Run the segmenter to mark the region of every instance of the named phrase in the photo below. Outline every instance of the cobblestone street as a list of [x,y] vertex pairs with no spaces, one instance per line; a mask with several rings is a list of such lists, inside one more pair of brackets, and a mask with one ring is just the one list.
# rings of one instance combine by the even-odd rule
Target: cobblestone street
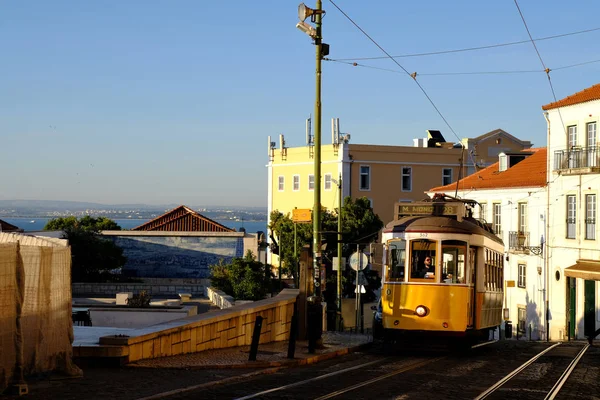
[[[423,354],[392,351],[377,344],[331,359],[322,358],[327,352],[316,355],[309,365],[299,365],[305,351],[300,345],[297,351],[299,355],[295,362],[286,366],[285,353],[263,349],[257,359],[270,362],[259,364],[260,368],[243,368],[249,363],[239,361],[247,357],[247,349],[238,348],[236,356],[216,352],[160,359],[123,367],[102,366],[98,363],[82,364],[84,378],[64,379],[54,376],[29,380],[29,399],[99,399],[128,400],[148,398],[185,399],[226,399],[239,397],[333,373],[340,375],[257,397],[262,398],[315,398],[337,390],[342,391],[349,386],[366,382],[417,363],[425,363],[422,367],[410,369],[349,392],[340,393],[336,398],[361,399],[385,398],[422,399],[472,399],[537,353],[551,344],[544,342],[504,341],[475,349],[469,355],[429,352]],[[598,399],[600,391],[600,348],[591,346],[564,387],[558,398]],[[511,397],[511,389],[504,389],[502,396]],[[560,345],[566,347],[581,346],[581,342]],[[215,362],[212,368],[207,367],[211,359]],[[287,343],[280,343],[278,348],[283,349]],[[337,355],[333,348],[329,355]]]

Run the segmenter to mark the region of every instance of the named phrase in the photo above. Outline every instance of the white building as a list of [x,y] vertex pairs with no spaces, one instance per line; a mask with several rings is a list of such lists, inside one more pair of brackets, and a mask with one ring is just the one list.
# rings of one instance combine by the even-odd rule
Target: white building
[[597,212],[598,189],[600,182],[600,155],[598,143],[597,127],[600,117],[600,83],[554,103],[543,106],[548,127],[547,140],[549,150],[548,221],[547,258],[550,271],[549,283],[550,297],[551,339],[560,340],[568,336],[579,338],[586,337],[600,327],[600,286],[596,282],[600,277],[600,252],[598,239]]
[[509,318],[513,323],[513,337],[524,337],[534,339],[545,339],[547,330],[545,280],[547,273],[544,262],[544,234],[547,196],[546,189],[547,176],[546,172],[547,156],[546,148],[510,153],[500,153],[498,162],[455,183],[430,189],[428,194],[441,193],[475,200],[480,203],[479,217],[492,225],[495,232],[504,240],[506,251],[504,259],[505,307],[509,309]]

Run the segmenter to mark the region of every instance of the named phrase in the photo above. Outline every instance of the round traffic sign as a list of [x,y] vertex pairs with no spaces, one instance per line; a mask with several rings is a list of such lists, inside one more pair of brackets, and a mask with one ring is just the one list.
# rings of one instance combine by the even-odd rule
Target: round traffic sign
[[356,252],[350,256],[349,263],[352,269],[356,271],[361,270],[367,267],[368,263],[368,258],[364,253],[360,253]]

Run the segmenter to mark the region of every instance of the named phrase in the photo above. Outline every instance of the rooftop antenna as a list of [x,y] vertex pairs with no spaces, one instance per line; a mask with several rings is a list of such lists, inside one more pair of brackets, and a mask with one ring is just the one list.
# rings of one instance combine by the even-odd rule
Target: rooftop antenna
[[280,148],[282,160],[284,160],[284,162],[287,158],[287,147],[285,146],[285,142],[284,135],[282,134],[279,135]]
[[275,150],[276,146],[276,142],[275,142],[271,140],[271,136],[268,136],[268,152],[269,162],[272,162],[274,159]]
[[309,149],[309,157],[312,158],[314,157],[314,137],[311,132],[311,116],[308,116],[310,117],[306,119],[306,143]]

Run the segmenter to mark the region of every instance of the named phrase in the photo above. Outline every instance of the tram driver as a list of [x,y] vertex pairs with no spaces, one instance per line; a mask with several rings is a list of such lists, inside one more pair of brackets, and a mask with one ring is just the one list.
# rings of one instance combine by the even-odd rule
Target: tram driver
[[432,257],[430,256],[426,256],[424,260],[424,263],[421,269],[419,270],[418,275],[419,278],[432,279],[434,279],[435,275],[435,266],[432,261]]

